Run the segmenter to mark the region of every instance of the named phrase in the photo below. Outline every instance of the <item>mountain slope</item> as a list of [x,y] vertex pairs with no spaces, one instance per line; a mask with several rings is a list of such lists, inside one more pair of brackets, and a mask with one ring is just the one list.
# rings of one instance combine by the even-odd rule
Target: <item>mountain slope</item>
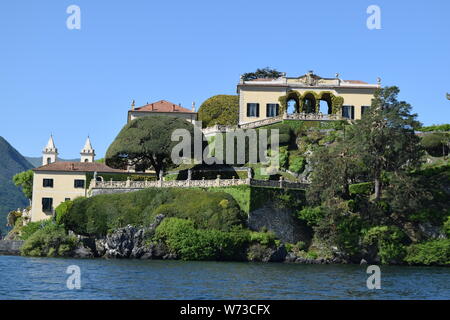
[[[42,156],[40,157],[29,157],[25,156],[24,158],[35,168],[41,166],[42,164]],[[80,161],[79,157],[78,159],[64,159],[58,158],[57,161],[68,162],[78,162]]]
[[0,137],[0,230],[4,236],[6,229],[6,217],[9,211],[22,207],[28,206],[29,202],[18,187],[15,186],[12,181],[12,177],[17,173],[31,169],[33,166],[15,149],[2,137]]

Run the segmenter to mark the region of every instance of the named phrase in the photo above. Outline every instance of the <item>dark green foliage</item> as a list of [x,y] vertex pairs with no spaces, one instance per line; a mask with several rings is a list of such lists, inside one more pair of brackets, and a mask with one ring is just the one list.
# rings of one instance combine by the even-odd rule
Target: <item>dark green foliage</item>
[[[185,129],[190,133],[192,145],[194,138],[194,126],[183,119],[167,116],[149,116],[136,119],[125,125],[108,149],[106,155],[106,164],[115,168],[125,168],[130,164],[139,166],[142,170],[153,167],[158,175],[161,170],[164,170],[171,165],[171,155],[173,147],[179,144],[179,141],[172,141],[171,137],[174,130],[179,129]],[[184,155],[190,158],[194,154],[190,152],[192,154]]]
[[242,80],[247,81],[257,79],[275,78],[274,79],[281,77],[283,73],[271,68],[267,67],[263,68],[259,68],[254,72],[244,73],[242,76]]
[[353,184],[349,186],[349,191],[351,195],[368,195],[372,194],[374,185],[373,186],[373,182],[365,182],[363,183]]
[[373,245],[377,246],[379,255],[383,264],[396,263],[400,263],[403,259],[406,253],[404,244],[406,243],[406,236],[402,230],[395,226],[376,226],[366,231],[363,236],[363,245]]
[[450,148],[450,133],[436,132],[437,133],[432,133],[424,135],[421,139],[421,144],[430,155],[436,157],[448,155]]
[[203,122],[203,127],[208,127],[216,125],[237,125],[239,120],[239,100],[238,96],[232,95],[217,95],[207,99],[207,100],[203,102],[198,111],[199,120]]
[[419,244],[415,244],[407,247],[407,254],[404,260],[408,263],[414,265],[433,265],[450,266],[450,239],[443,239],[439,240],[434,240]]
[[236,201],[228,194],[220,192],[209,192],[199,189],[180,189],[170,188],[164,189],[150,188],[145,190],[123,194],[101,195],[90,198],[81,198],[73,200],[73,206],[60,222],[65,224],[68,229],[84,235],[104,235],[109,231],[131,224],[137,226],[147,226],[152,223],[157,214],[163,214],[168,217],[191,219],[196,227],[222,230],[226,231],[237,225],[242,225],[245,218]]
[[20,239],[22,240],[26,240],[35,233],[40,230],[47,227],[47,225],[55,223],[50,219],[48,220],[34,222],[30,222],[26,225],[21,227],[20,230]]
[[307,206],[298,212],[298,218],[307,222],[308,225],[314,227],[314,226],[318,226],[322,219],[323,219],[324,213],[323,209],[320,206],[316,207],[309,207]]
[[167,245],[172,252],[177,254],[182,260],[243,260],[242,254],[244,247],[248,244],[249,232],[240,228],[236,228],[226,232],[214,229],[197,229],[192,221],[176,218],[165,218],[156,230],[155,239],[162,241]]
[[76,247],[78,240],[73,236],[69,236],[63,226],[55,223],[48,223],[42,228],[33,233],[25,242],[21,249],[21,254],[27,256],[53,257],[60,256],[67,256]]
[[300,156],[290,156],[289,159],[289,170],[295,173],[299,173],[298,174],[302,173],[305,167],[306,161],[305,163],[305,158]]
[[55,208],[55,222],[58,224],[63,224],[66,218],[66,216],[69,212],[73,205],[73,200],[70,200],[63,202]]
[[22,207],[26,207],[29,203],[28,199],[24,196],[20,189],[13,184],[12,177],[16,174],[31,169],[33,166],[16,150],[2,137],[0,137],[0,233],[5,234],[7,230],[6,225],[6,217],[9,211]]

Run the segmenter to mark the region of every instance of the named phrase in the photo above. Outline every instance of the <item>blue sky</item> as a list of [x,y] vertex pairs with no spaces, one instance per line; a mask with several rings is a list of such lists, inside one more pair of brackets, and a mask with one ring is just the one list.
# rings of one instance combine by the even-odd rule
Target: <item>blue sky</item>
[[[125,123],[132,98],[139,105],[163,99],[189,107],[194,100],[198,106],[207,98],[216,94],[234,94],[240,74],[268,66],[287,72],[288,76],[298,76],[312,69],[318,75],[329,77],[339,71],[341,78],[373,82],[380,75],[384,85],[398,85],[401,90],[400,98],[412,104],[421,121],[427,125],[450,122],[450,101],[446,100],[445,93],[450,91],[449,1],[381,1],[377,0],[327,1],[233,1],[132,1],[80,0],[36,1],[8,0],[0,3],[0,134],[24,155],[38,156],[52,132],[62,158],[78,157],[86,136],[90,135],[99,158],[103,156],[107,148]],[[370,30],[366,27],[367,7],[373,3],[381,8],[381,30]],[[72,3],[81,8],[81,30],[70,30],[66,28],[67,8]]]

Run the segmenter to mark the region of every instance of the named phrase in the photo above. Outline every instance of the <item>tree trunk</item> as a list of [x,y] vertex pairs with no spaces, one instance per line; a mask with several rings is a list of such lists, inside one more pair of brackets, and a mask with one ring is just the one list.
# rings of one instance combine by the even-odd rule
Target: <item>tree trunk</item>
[[378,200],[380,199],[381,195],[381,183],[379,178],[375,178],[374,182],[375,192],[375,199]]

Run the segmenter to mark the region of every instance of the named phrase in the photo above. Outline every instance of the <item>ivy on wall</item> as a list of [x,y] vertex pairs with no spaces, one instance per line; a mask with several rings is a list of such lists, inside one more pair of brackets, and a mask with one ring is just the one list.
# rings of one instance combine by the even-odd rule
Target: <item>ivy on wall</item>
[[335,96],[331,91],[324,91],[320,92],[310,91],[305,91],[302,95],[299,91],[289,90],[286,95],[282,96],[278,99],[280,103],[280,113],[285,113],[287,109],[287,105],[288,101],[292,99],[296,101],[298,108],[298,112],[306,112],[304,102],[306,97],[314,97],[315,101],[315,111],[316,113],[320,112],[320,100],[326,101],[331,107],[332,114],[338,114],[341,112],[344,101],[343,97],[339,96]]

